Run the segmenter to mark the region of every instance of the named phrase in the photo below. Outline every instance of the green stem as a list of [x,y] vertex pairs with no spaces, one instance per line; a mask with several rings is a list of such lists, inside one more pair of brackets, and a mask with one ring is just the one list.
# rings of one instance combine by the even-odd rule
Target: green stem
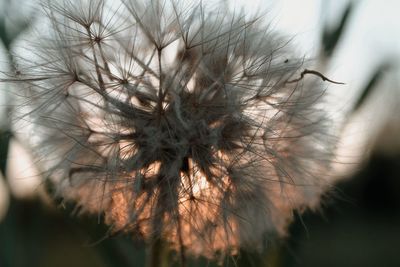
[[158,238],[157,238],[150,244],[148,249],[146,263],[146,267],[168,267],[169,265],[168,254],[168,250],[166,246],[162,240]]

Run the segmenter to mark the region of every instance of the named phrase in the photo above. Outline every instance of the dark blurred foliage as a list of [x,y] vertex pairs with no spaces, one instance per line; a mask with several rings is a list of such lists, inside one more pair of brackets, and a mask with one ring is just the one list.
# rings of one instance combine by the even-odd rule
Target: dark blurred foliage
[[323,50],[324,56],[328,57],[332,55],[342,35],[352,13],[353,12],[355,3],[351,2],[350,2],[343,13],[342,17],[341,18],[338,22],[332,29],[325,27],[325,28],[322,35],[322,40]]
[[364,168],[353,177],[336,185],[336,198],[322,209],[320,214],[307,213],[291,227],[290,240],[286,248],[284,266],[363,266],[367,267],[390,266],[400,266],[399,242],[400,238],[400,155],[390,156],[374,153]]
[[9,142],[11,135],[10,131],[8,130],[4,130],[0,129],[0,171],[4,177],[5,175],[6,166],[7,162],[7,156],[8,152]]
[[362,92],[352,109],[353,113],[360,109],[360,108],[366,101],[369,97],[374,89],[378,88],[377,87],[378,82],[382,80],[384,73],[391,67],[388,65],[383,65],[379,67],[378,67],[367,83],[362,91]]
[[[399,242],[400,238],[400,154],[389,156],[373,153],[370,159],[357,174],[336,185],[334,196],[327,198],[325,205],[319,212],[308,212],[297,218],[290,228],[289,238],[279,244],[270,243],[268,251],[260,254],[242,251],[239,256],[221,260],[225,266],[289,267],[300,266],[315,267],[344,266],[361,266],[365,267],[386,266],[400,266]],[[0,222],[0,267],[108,267],[145,266],[146,252],[144,244],[134,241],[131,236],[117,235],[109,236],[109,229],[100,223],[97,217],[79,216],[68,207],[61,205],[56,209],[48,207],[38,200],[19,200],[12,198],[7,217]],[[354,5],[349,5],[335,27],[323,33],[323,44],[325,57],[331,55],[340,39],[354,9]],[[9,138],[11,134],[7,129],[0,129],[0,167],[4,176],[6,163]],[[370,79],[353,110],[356,111],[365,101],[382,75],[385,67],[381,67]],[[171,252],[164,252],[164,262],[160,262],[159,266],[178,266],[177,255]],[[9,48],[13,38],[5,30],[3,17],[0,21],[0,36],[6,48]],[[190,267],[219,266],[218,262],[210,262],[205,259],[191,259],[189,263]]]
[[127,237],[116,238],[110,237],[105,242],[100,242],[106,232],[103,225],[94,225],[95,218],[83,218],[77,219],[69,216],[67,212],[56,212],[47,208],[39,201],[18,201],[13,199],[7,216],[0,225],[0,266],[5,267],[37,267],[89,266],[109,267],[120,266],[143,266],[143,251]]

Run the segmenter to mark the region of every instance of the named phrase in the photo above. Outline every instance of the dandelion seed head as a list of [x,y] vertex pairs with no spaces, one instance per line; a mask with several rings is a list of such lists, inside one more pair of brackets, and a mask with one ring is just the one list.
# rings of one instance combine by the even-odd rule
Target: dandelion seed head
[[56,194],[77,203],[83,211],[103,214],[106,222],[113,230],[136,234],[148,241],[157,237],[164,239],[179,251],[213,258],[218,253],[233,254],[241,247],[263,248],[264,240],[277,235],[285,235],[286,224],[293,218],[293,212],[316,206],[322,193],[330,186],[327,174],[333,143],[328,134],[326,114],[320,108],[323,91],[319,83],[303,81],[289,84],[305,63],[294,54],[288,42],[266,27],[261,18],[251,20],[240,13],[231,13],[218,5],[208,6],[202,3],[167,0],[138,1],[134,0],[113,1],[103,0],[71,1],[65,0],[58,3],[43,3],[51,29],[30,52],[34,55],[28,60],[20,60],[18,79],[25,87],[25,101],[21,117],[32,122],[36,139],[33,143],[38,160],[56,189]]

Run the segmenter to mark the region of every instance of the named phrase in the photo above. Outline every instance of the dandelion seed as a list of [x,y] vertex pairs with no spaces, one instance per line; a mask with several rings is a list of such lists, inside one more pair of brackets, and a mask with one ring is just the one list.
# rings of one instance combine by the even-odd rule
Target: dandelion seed
[[182,253],[215,257],[216,253],[233,254],[241,247],[261,248],[265,240],[276,235],[285,235],[285,229],[294,211],[316,206],[322,193],[329,187],[328,170],[333,144],[327,129],[329,123],[321,107],[323,91],[318,83],[302,80],[288,83],[300,75],[304,62],[293,54],[289,43],[267,29],[260,18],[249,20],[241,13],[231,14],[222,7],[168,0],[139,1],[135,0],[110,1],[105,0],[71,1],[65,0],[58,3],[46,3],[44,8],[52,29],[31,52],[34,59],[20,61],[17,80],[24,85],[27,99],[22,118],[32,120],[36,138],[35,151],[58,195],[76,202],[84,211],[104,214],[105,221],[113,230],[137,234],[148,240],[161,237]]

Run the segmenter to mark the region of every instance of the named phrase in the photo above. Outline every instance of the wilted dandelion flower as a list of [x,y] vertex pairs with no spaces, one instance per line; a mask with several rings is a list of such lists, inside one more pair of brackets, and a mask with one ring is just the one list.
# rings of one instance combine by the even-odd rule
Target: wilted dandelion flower
[[294,211],[316,206],[320,196],[329,185],[327,171],[333,143],[326,129],[327,121],[321,107],[322,90],[319,84],[305,79],[288,82],[299,77],[304,61],[295,56],[289,43],[269,30],[260,19],[249,19],[243,14],[231,13],[221,6],[170,0],[133,0],[111,1],[105,0],[71,1],[65,0],[58,3],[46,3],[44,9],[51,24],[49,33],[41,33],[38,45],[28,47],[32,55],[28,60],[20,61],[16,79],[24,85],[26,97],[22,118],[33,122],[33,146],[39,161],[60,197],[77,202],[84,211],[102,214],[113,230],[137,234],[148,241],[161,238],[183,253],[212,257],[218,253],[235,253],[239,247],[261,248],[265,240],[275,235],[285,235],[285,225],[291,220]]

